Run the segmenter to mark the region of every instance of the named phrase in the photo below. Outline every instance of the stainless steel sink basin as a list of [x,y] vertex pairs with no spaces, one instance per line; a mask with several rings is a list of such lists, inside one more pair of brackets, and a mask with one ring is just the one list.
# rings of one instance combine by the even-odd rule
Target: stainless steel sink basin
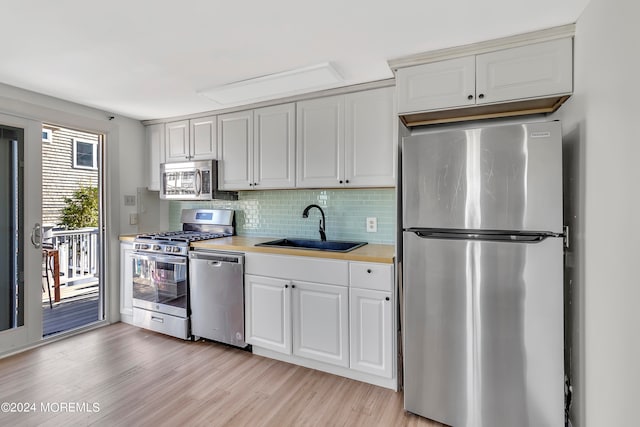
[[257,244],[255,246],[291,248],[325,251],[340,252],[348,252],[367,244],[366,242],[327,241],[304,239],[293,239],[285,238]]

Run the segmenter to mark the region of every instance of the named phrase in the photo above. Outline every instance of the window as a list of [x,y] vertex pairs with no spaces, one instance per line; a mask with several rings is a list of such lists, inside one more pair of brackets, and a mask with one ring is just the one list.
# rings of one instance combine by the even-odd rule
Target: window
[[73,138],[73,167],[81,169],[97,169],[97,148],[98,144],[97,141],[83,141]]
[[42,128],[42,142],[47,143],[51,143],[52,141],[52,130],[50,129]]

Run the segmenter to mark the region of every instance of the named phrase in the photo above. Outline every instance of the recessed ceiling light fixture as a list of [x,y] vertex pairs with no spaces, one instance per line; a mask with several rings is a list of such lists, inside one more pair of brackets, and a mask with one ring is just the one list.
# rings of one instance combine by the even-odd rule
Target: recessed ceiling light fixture
[[250,101],[256,101],[279,98],[337,86],[344,81],[337,71],[328,62],[311,66],[263,76],[236,82],[198,92],[200,94],[222,105],[238,104]]

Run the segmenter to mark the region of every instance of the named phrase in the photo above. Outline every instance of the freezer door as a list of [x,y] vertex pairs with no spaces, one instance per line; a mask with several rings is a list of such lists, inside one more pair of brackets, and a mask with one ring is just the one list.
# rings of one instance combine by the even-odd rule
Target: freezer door
[[477,128],[431,132],[403,138],[402,156],[403,228],[467,229],[482,230],[515,230],[562,233],[562,161],[561,128],[559,121],[538,123],[499,125]]
[[564,419],[562,238],[548,238],[538,243],[519,243],[470,240],[424,239],[412,233],[404,233],[403,284],[404,288],[405,406],[407,410],[453,426],[562,426]]

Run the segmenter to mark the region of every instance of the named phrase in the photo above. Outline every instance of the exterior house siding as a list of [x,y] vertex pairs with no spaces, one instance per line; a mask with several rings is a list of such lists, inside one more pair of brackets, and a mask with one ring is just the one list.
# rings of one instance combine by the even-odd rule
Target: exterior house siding
[[59,224],[61,212],[65,205],[65,198],[71,197],[76,190],[82,186],[98,186],[98,170],[73,168],[73,138],[94,143],[99,140],[99,135],[69,129],[43,126],[48,129],[52,129],[52,141],[48,143],[42,142],[42,160],[43,164],[42,177],[42,217],[43,226],[55,226]]

